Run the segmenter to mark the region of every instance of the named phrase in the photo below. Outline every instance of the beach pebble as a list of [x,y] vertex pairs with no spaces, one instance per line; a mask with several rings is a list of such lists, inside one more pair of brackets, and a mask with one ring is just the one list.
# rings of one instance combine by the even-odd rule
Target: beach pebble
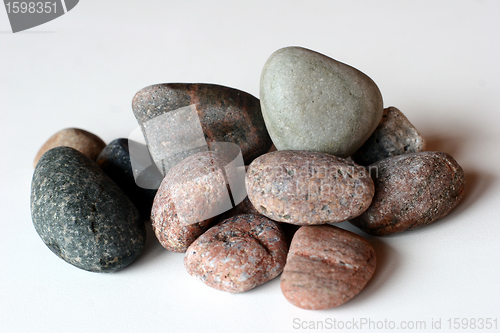
[[272,54],[265,64],[261,75],[260,86],[261,107],[266,126],[274,144],[278,150],[304,150],[328,153],[347,158],[353,153],[368,139],[380,122],[383,110],[382,96],[376,84],[366,75],[359,70],[314,51],[299,47],[285,47]]
[[228,163],[218,152],[209,151],[197,153],[185,159],[170,170],[161,183],[154,200],[151,215],[152,224],[156,235],[162,246],[171,251],[178,252],[185,252],[189,245],[208,228],[210,224],[216,220],[217,216],[233,208],[229,195],[229,187],[225,179],[233,177],[226,171],[231,171],[226,167]]
[[425,150],[425,140],[400,110],[394,107],[390,107],[385,109],[380,123],[368,140],[350,157],[357,163],[363,165],[368,165],[388,157],[399,155],[407,153],[419,152]]
[[375,186],[375,195],[369,208],[361,215],[351,220],[350,222],[369,234],[380,236],[397,233],[426,226],[447,215],[458,203],[464,195],[465,178],[463,170],[453,157],[443,152],[418,152],[392,157],[373,163],[369,167]]
[[248,197],[255,208],[262,214],[276,221],[300,225],[308,225],[340,222],[359,215],[369,206],[374,194],[374,185],[369,175],[364,168],[350,161],[325,153],[301,151],[276,151],[261,156],[254,160],[249,167],[246,177],[246,186]]
[[94,161],[102,150],[106,145],[102,139],[91,133],[82,129],[74,128],[66,128],[56,133],[45,142],[36,155],[33,166],[36,166],[37,162],[45,152],[55,147],[62,146],[71,147],[81,152]]
[[[142,177],[136,181],[132,167],[131,158],[128,139],[121,138],[115,140],[110,143],[102,150],[97,159],[97,163],[106,174],[120,187],[136,206],[144,219],[150,219],[152,205],[156,192],[163,178],[161,174],[154,164],[144,170],[138,177]],[[151,188],[145,188],[137,185],[146,178]],[[144,145],[144,151],[148,150]],[[133,143],[137,145],[140,143]]]
[[249,214],[245,215],[239,215],[226,220],[210,229],[196,240],[187,250],[184,261],[185,267],[188,273],[213,288],[232,293],[238,293],[252,289],[273,279],[281,273],[285,264],[287,247],[284,234],[277,223],[263,216]]
[[96,163],[80,152],[70,147],[56,147],[46,152],[39,161],[34,172],[31,189],[31,211],[34,227],[43,241],[55,254],[76,267],[93,272],[113,272],[126,267],[140,255],[145,244],[146,233],[144,224],[140,218],[138,210],[120,188],[98,167]]
[[158,84],[146,87],[141,90],[134,96],[132,104],[134,113],[143,131],[147,145],[155,162],[162,173],[166,174],[171,167],[194,153],[208,150],[206,142],[227,142],[237,144],[241,150],[245,164],[249,164],[253,159],[269,150],[272,144],[262,117],[259,99],[243,91],[223,86],[211,84],[199,84],[172,83],[168,84]]
[[371,278],[376,268],[376,254],[370,243],[360,236],[346,230],[329,225],[321,226],[302,226],[294,235],[281,278],[281,289],[286,299],[295,306],[305,309],[314,310],[329,309],[343,304],[351,299],[360,292]]

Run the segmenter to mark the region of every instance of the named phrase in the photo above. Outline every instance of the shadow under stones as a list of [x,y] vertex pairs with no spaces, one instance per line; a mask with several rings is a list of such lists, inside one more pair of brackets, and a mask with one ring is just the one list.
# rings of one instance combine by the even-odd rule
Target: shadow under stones
[[162,246],[157,239],[153,229],[150,221],[145,221],[146,235],[146,242],[143,251],[139,257],[135,261],[132,265],[136,267],[140,265],[147,265],[149,262],[154,261],[159,257],[165,254],[169,251]]
[[495,176],[491,174],[482,171],[472,170],[464,170],[465,174],[465,180],[464,197],[450,213],[460,213],[467,209],[487,194],[488,190],[497,180]]

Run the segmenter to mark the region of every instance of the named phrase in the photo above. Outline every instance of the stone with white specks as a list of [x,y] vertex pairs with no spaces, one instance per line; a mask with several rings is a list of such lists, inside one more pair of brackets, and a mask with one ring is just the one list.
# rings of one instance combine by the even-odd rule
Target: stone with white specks
[[237,293],[247,291],[273,279],[281,273],[285,264],[287,249],[285,236],[278,223],[260,215],[246,214],[232,217],[213,227],[198,238],[188,249],[185,256],[184,264],[189,274],[197,278],[212,288],[232,293]]
[[61,146],[47,151],[38,162],[33,175],[31,191],[31,211],[34,227],[45,244],[58,256],[67,262],[81,269],[96,272],[112,272],[122,269],[134,261],[141,253],[145,244],[145,227],[135,206],[119,187],[89,158],[73,148]]

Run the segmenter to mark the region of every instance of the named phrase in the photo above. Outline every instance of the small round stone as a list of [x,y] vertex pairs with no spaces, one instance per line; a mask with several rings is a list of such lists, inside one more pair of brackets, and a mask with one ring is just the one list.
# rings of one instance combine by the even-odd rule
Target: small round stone
[[38,162],[33,177],[31,191],[31,211],[34,227],[45,244],[58,256],[76,267],[93,272],[112,272],[122,269],[134,261],[141,253],[145,244],[146,235],[144,224],[140,218],[138,210],[118,186],[89,158],[75,149],[63,146],[54,148],[46,152]]
[[368,165],[380,160],[386,158],[403,154],[423,151],[425,148],[425,140],[400,110],[394,107],[384,108],[384,111],[381,122],[370,137],[351,157],[355,162],[361,165]]
[[252,289],[273,279],[281,273],[285,264],[287,249],[285,235],[277,223],[263,216],[248,214],[246,215],[239,215],[226,220],[210,229],[191,244],[185,255],[184,264],[188,273],[213,288],[232,293],[238,293]]
[[281,278],[281,288],[284,296],[292,304],[303,309],[316,310],[327,309],[339,306],[350,300],[362,290],[373,275],[376,265],[376,254],[370,243],[360,236],[346,230],[329,225],[320,226],[303,226],[294,234],[286,262]]
[[364,168],[350,161],[325,153],[301,151],[276,151],[261,156],[254,160],[249,167],[246,177],[246,187],[249,200],[258,211],[272,220],[300,225],[322,224],[340,222],[359,215],[367,209],[374,195],[374,185],[369,175]]
[[209,151],[197,153],[185,159],[170,170],[163,180],[158,190],[153,203],[151,214],[152,225],[156,235],[162,246],[171,251],[183,253],[196,238],[206,231],[211,223],[216,221],[218,215],[232,208],[229,193],[229,187],[225,179],[232,176],[225,173],[228,161],[217,152]]
[[102,139],[91,133],[82,129],[74,128],[67,128],[56,133],[47,140],[40,149],[37,154],[34,161],[34,167],[42,155],[47,151],[55,147],[62,146],[71,147],[81,152],[92,160],[95,161],[99,154],[106,145]]
[[375,186],[375,195],[369,208],[361,215],[349,221],[369,234],[380,236],[397,233],[422,227],[432,223],[445,216],[457,205],[464,195],[465,180],[464,171],[454,158],[445,152],[419,152],[391,157],[374,163],[369,166]]

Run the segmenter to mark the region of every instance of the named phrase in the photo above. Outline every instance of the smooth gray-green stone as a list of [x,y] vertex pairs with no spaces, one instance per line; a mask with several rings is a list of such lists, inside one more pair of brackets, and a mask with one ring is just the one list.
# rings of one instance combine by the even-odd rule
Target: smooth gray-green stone
[[377,86],[368,76],[356,69],[319,53],[300,47],[287,47],[274,52],[267,61],[262,72],[260,84],[260,94],[261,108],[267,129],[277,150],[304,150],[328,153],[343,157],[349,156],[367,140],[380,122],[383,110],[382,96]]
[[46,152],[38,162],[32,179],[31,198],[31,210],[34,227],[46,245],[57,255],[69,263],[82,269],[95,272],[110,272],[119,270],[127,266],[139,256],[143,249],[146,237],[144,224],[141,219],[138,210],[124,193],[96,164],[83,154],[70,147],[56,147]]

